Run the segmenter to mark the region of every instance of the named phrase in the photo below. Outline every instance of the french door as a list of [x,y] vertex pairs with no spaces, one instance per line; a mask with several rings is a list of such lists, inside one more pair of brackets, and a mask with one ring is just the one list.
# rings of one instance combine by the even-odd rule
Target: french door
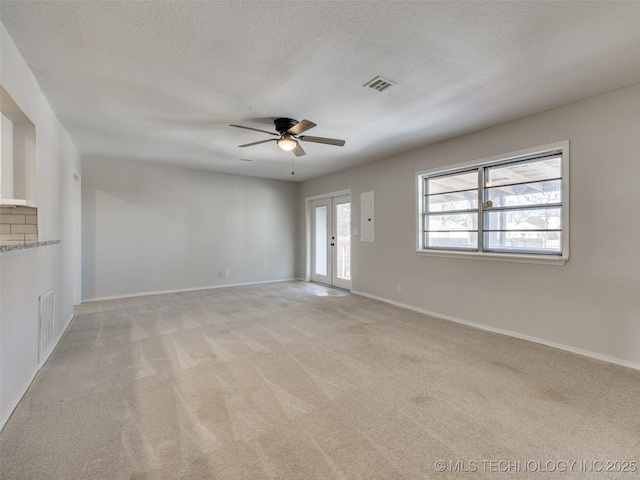
[[347,289],[351,288],[350,258],[351,248],[351,234],[350,195],[344,195],[314,200],[312,204],[312,227],[311,232],[312,238],[311,281]]

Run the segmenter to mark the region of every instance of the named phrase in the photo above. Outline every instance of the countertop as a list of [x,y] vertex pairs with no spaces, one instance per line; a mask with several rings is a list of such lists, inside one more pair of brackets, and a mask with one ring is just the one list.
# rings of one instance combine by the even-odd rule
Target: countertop
[[60,240],[52,240],[54,241],[32,242],[27,242],[22,244],[0,245],[0,253],[17,250],[20,250],[32,248],[62,243]]

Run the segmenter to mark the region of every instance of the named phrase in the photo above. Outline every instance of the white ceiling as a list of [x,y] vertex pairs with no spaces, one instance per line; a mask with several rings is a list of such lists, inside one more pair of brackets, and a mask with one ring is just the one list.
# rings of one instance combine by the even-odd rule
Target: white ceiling
[[[106,2],[86,1],[1,1],[0,17],[82,155],[150,161],[241,174],[300,181],[540,111],[640,81],[640,2],[579,2],[271,1]],[[319,125],[305,134],[346,139],[345,147],[302,143],[308,155],[295,159],[295,176],[291,176],[292,153],[282,152],[273,142],[241,149],[237,145],[270,138],[261,133],[227,127],[234,123],[272,131],[274,117],[306,118]],[[383,93],[362,86],[377,74],[398,83]]]

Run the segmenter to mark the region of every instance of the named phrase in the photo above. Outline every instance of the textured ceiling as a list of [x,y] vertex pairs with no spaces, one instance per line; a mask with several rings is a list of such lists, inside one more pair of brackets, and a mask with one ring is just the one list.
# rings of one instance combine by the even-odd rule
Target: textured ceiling
[[[540,111],[640,81],[640,2],[522,2],[306,1],[110,2],[82,1],[46,2],[1,0],[0,17],[82,155],[150,161],[249,175],[300,181]],[[311,120],[319,125],[306,134],[346,139],[345,147],[303,143],[307,155],[295,159],[296,176],[291,177],[291,155],[271,143],[240,149],[238,145],[268,138],[265,134],[228,127],[232,122],[272,131],[272,119],[279,116]],[[398,84],[381,93],[362,85],[378,74]]]

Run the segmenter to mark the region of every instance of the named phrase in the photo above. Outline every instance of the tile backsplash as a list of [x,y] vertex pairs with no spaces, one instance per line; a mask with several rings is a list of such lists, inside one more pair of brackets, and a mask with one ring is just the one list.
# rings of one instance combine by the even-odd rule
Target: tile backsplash
[[0,245],[9,245],[29,243],[38,241],[37,228],[37,208],[25,207],[0,207]]

